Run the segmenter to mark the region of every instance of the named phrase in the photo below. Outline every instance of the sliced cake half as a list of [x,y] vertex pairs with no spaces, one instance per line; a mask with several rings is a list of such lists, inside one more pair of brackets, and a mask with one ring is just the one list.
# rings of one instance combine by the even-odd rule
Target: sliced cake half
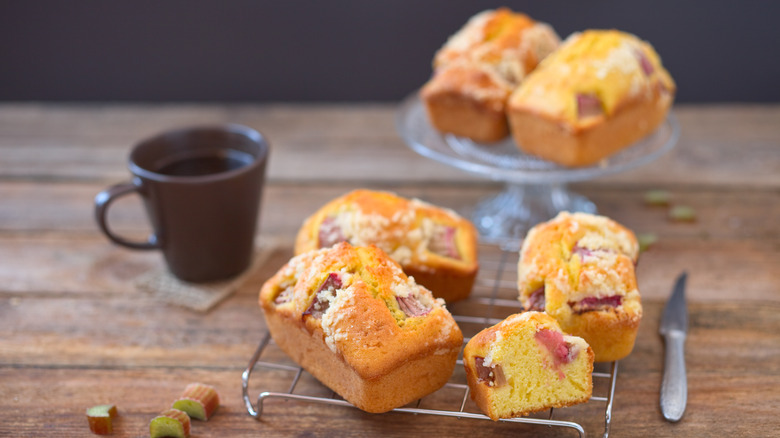
[[563,407],[588,401],[592,393],[593,351],[582,338],[569,336],[562,332],[557,322],[547,314],[532,311],[513,315],[472,337],[464,349],[463,358],[471,397],[482,411],[493,420],[516,417],[553,407]]

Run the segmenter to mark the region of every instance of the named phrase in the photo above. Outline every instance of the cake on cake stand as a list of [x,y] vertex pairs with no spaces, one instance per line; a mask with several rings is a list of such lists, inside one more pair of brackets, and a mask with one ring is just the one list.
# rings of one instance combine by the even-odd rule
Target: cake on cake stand
[[586,198],[567,190],[566,183],[582,181],[628,170],[649,163],[673,148],[677,143],[680,133],[679,127],[672,112],[654,133],[598,164],[590,167],[568,168],[521,152],[510,137],[498,143],[487,145],[478,144],[468,139],[438,132],[430,124],[423,104],[415,91],[403,101],[398,111],[396,120],[398,132],[409,147],[421,155],[451,166],[498,181],[506,182],[505,189],[500,193],[482,201],[476,205],[471,219],[485,241],[503,241],[521,239],[532,225],[548,220],[561,211],[597,213],[596,205]]

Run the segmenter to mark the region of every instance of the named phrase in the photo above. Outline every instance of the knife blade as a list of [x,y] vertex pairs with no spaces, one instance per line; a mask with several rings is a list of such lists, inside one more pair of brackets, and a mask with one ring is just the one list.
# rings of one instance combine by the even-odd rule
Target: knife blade
[[664,309],[659,330],[665,341],[665,357],[663,377],[660,395],[660,404],[663,415],[669,421],[675,422],[680,420],[685,410],[687,402],[687,382],[684,352],[684,344],[688,329],[688,315],[685,297],[685,287],[688,273],[684,272],[678,276],[673,291]]

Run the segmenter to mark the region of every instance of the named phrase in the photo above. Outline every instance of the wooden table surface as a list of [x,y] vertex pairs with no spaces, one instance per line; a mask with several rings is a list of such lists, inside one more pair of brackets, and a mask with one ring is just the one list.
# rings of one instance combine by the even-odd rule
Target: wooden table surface
[[[277,399],[266,401],[261,422],[248,415],[241,394],[241,375],[264,333],[264,320],[256,302],[259,286],[291,256],[290,242],[303,219],[328,200],[357,187],[391,190],[452,208],[467,216],[478,201],[501,190],[503,185],[421,157],[404,145],[394,128],[395,104],[246,105],[36,104],[0,104],[0,413],[0,437],[89,436],[85,408],[111,402],[120,409],[113,436],[147,436],[149,420],[169,405],[190,381],[214,384],[223,399],[218,413],[207,423],[193,422],[193,437],[259,436],[577,436],[573,431],[528,425],[399,413],[367,414],[353,408]],[[675,111],[683,132],[676,148],[653,163],[628,172],[574,184],[570,187],[594,201],[600,211],[640,233],[652,233],[659,239],[641,258],[637,274],[645,311],[634,352],[620,363],[610,436],[777,436],[780,424],[780,105],[678,105]],[[230,297],[206,314],[160,302],[133,286],[135,278],[163,264],[159,253],[131,251],[111,244],[97,229],[93,216],[93,197],[106,186],[129,179],[125,161],[130,146],[139,139],[169,128],[215,122],[237,122],[256,128],[270,137],[272,147],[258,236],[270,255]],[[658,404],[664,345],[657,332],[660,312],[677,273],[687,270],[690,324],[686,355],[689,381],[688,407],[683,420],[673,425],[662,418]],[[110,220],[122,234],[144,236],[149,230],[140,200],[130,196],[116,204]],[[654,188],[669,191],[673,205],[690,205],[698,216],[693,224],[668,220],[666,208],[645,205],[643,195]],[[284,372],[276,370],[252,376],[251,394],[279,386]],[[591,436],[602,435],[603,412],[573,411]],[[320,392],[317,382],[302,382],[301,386]]]

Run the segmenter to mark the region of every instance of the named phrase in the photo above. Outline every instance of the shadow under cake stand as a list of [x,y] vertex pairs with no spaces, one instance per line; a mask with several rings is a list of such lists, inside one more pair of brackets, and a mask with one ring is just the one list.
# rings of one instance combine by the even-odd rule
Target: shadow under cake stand
[[583,181],[628,170],[649,163],[673,148],[677,143],[680,133],[679,125],[671,112],[656,131],[629,147],[593,166],[588,167],[568,168],[521,152],[511,138],[489,145],[479,144],[465,138],[439,132],[430,125],[423,105],[416,91],[403,101],[397,113],[396,121],[398,132],[409,147],[420,155],[460,169],[506,183],[503,191],[480,202],[475,206],[472,219],[483,240],[490,241],[516,240],[522,238],[532,226],[551,218],[561,211],[597,213],[596,205],[586,198],[568,190],[566,184],[570,182]]

